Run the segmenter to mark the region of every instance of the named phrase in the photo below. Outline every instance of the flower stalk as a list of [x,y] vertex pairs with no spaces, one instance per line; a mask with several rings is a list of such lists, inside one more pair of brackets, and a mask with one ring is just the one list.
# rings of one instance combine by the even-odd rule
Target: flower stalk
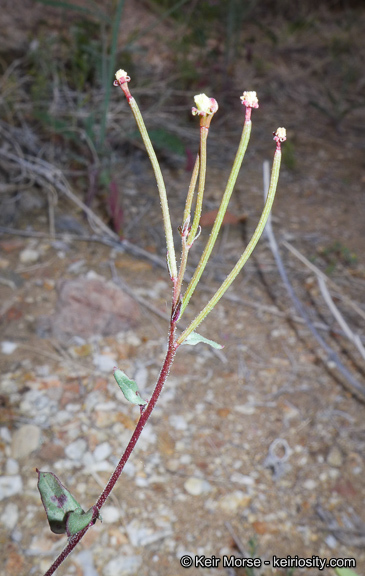
[[[145,426],[155,407],[167,378],[178,348],[183,343],[193,345],[203,342],[215,348],[221,348],[220,345],[197,334],[195,330],[216,305],[242,269],[256,245],[263,231],[273,204],[278,181],[281,158],[281,144],[286,138],[285,128],[280,128],[273,134],[276,145],[269,190],[260,220],[252,237],[243,253],[230,273],[203,309],[180,336],[176,336],[177,323],[188,304],[206,266],[217,238],[239,173],[249,140],[251,131],[251,110],[258,107],[258,101],[255,92],[245,92],[241,98],[243,104],[246,108],[244,125],[238,149],[222,200],[210,235],[198,265],[182,299],[181,293],[189,252],[199,233],[206,176],[206,162],[207,140],[211,120],[218,108],[217,102],[203,94],[196,96],[192,113],[200,117],[200,144],[187,196],[182,224],[179,229],[181,240],[181,259],[179,271],[177,265],[169,209],[165,185],[158,161],[137,103],[131,95],[128,84],[131,79],[123,69],[116,73],[115,85],[120,87],[125,95],[130,106],[150,158],[159,191],[167,248],[167,263],[173,286],[173,292],[167,350],[162,367],[150,400],[146,402],[141,398],[135,382],[131,380],[119,369],[115,369],[114,376],[125,397],[140,407],[140,417],[126,448],[107,484],[94,505],[81,519],[76,515],[68,544],[45,574],[51,576],[67,557],[100,516],[100,511],[110,495],[137,443]],[[69,509],[75,517],[73,498],[70,493],[67,513],[63,519],[61,502],[56,498],[56,512],[67,525]],[[198,187],[193,221],[191,225],[191,210],[197,182]],[[64,488],[57,478],[56,486]],[[53,490],[49,501],[55,499]],[[79,510],[77,501],[75,507]]]
[[194,274],[187,288],[182,301],[181,316],[182,316],[204,271],[218,236],[236,181],[246,152],[250,137],[252,124],[251,119],[251,108],[258,108],[258,100],[256,96],[256,92],[245,92],[241,98],[243,103],[246,107],[245,121],[239,145],[223,197],[209,238]]
[[163,219],[167,250],[168,267],[172,281],[175,283],[177,278],[177,267],[173,237],[170,215],[165,184],[158,160],[137,103],[130,93],[128,85],[130,78],[124,70],[118,70],[115,75],[116,79],[114,85],[120,86],[126,97],[132,111],[152,165],[154,172],[159,193]]
[[205,318],[210,313],[238,275],[247,261],[255,247],[263,232],[273,204],[276,192],[281,162],[281,143],[286,140],[285,128],[279,128],[274,134],[274,139],[276,142],[276,148],[271,175],[269,190],[261,217],[250,241],[242,255],[230,273],[205,307],[184,332],[180,336],[177,340],[176,344],[181,345],[186,339],[199,325]]

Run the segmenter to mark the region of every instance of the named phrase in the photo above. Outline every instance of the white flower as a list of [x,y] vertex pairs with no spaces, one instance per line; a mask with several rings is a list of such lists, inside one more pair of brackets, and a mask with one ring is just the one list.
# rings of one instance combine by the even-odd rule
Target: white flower
[[280,127],[276,130],[274,138],[275,140],[279,140],[280,142],[284,142],[286,139],[286,130],[284,127]]
[[218,104],[214,98],[210,98],[204,94],[199,94],[194,97],[195,105],[196,103],[197,108],[193,107],[192,110],[192,114],[195,115],[197,114],[202,116],[207,115],[214,114],[218,109]]
[[258,108],[259,105],[257,95],[255,91],[247,91],[243,92],[243,96],[240,97],[241,100],[243,105],[250,108]]
[[123,78],[127,79],[129,78],[127,72],[121,69],[120,69],[115,73],[115,77],[117,81],[118,81]]

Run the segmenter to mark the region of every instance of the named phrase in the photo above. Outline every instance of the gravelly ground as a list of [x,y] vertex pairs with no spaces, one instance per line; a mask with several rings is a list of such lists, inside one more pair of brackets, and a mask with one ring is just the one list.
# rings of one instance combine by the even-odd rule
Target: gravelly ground
[[[118,576],[129,574],[172,576],[189,573],[180,564],[181,555],[239,555],[229,527],[244,550],[265,561],[280,556],[356,558],[358,575],[365,571],[364,538],[364,404],[350,392],[303,325],[293,320],[295,313],[264,240],[229,294],[241,302],[224,300],[202,326],[202,333],[226,345],[221,356],[204,346],[181,348],[159,403],[103,515],[103,521],[90,530],[79,549],[59,570],[59,575]],[[115,363],[136,380],[146,398],[151,393],[166,347],[166,322],[139,303],[119,334],[63,341],[53,326],[58,280],[84,278],[90,271],[109,282],[112,261],[119,276],[138,298],[168,314],[170,288],[166,272],[149,262],[98,244],[18,237],[0,236],[1,367],[0,512],[0,561],[4,574],[19,576],[44,572],[65,542],[49,531],[36,487],[36,467],[56,473],[87,509],[97,497],[132,432],[139,411],[125,403],[110,373]],[[283,167],[274,213],[274,228],[279,240],[286,238],[324,271],[363,309],[364,278],[363,231],[364,214],[363,113],[361,108],[344,120],[339,135],[324,116],[306,103],[320,80],[309,70],[306,51],[294,58],[289,44],[274,54],[276,75],[256,79],[264,94],[262,110],[255,111],[252,145],[229,210],[236,215],[248,214],[246,231],[232,225],[223,231],[219,249],[187,316],[199,310],[235,261],[258,218],[262,204],[261,161],[273,153],[269,133],[283,123],[295,148],[296,168]],[[164,257],[159,208],[151,173],[143,157],[136,150],[128,160],[132,171],[124,177],[121,197],[130,240]],[[343,337],[336,334],[333,318],[324,306],[313,274],[281,248],[291,280],[312,318],[333,329],[326,337],[359,381],[364,380],[363,362]],[[211,145],[212,156],[207,188],[207,210],[216,209],[228,170],[224,160],[234,153],[232,142],[239,133],[237,126],[219,127]],[[175,229],[178,225],[188,176],[179,163],[164,166]],[[16,227],[48,231],[45,206],[20,213]],[[336,302],[354,330],[363,335],[363,323],[336,291]],[[191,574],[230,574],[221,564],[216,568],[191,568]],[[294,574],[332,576],[333,570],[297,569]],[[318,42],[325,42],[337,26],[332,20]],[[276,572],[270,564],[256,574],[290,574],[283,569]],[[56,211],[58,216],[72,212],[63,198]],[[344,249],[357,254],[357,265],[346,260]],[[273,95],[286,80],[281,102]],[[262,58],[269,58],[269,45],[262,41]],[[75,223],[88,229],[72,208]],[[354,44],[361,26],[361,17],[354,29]],[[312,52],[318,49],[313,31]],[[205,228],[200,246],[210,231]],[[31,190],[35,200],[41,191]],[[197,261],[198,245],[191,261]]]

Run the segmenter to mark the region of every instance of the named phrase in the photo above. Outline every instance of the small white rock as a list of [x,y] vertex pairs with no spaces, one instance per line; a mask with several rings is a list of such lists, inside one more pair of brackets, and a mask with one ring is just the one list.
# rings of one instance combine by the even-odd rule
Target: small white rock
[[256,410],[254,405],[250,404],[251,403],[247,403],[243,405],[236,405],[234,409],[241,414],[247,415],[251,415],[255,413]]
[[251,499],[248,495],[239,490],[232,493],[225,495],[219,499],[218,504],[219,508],[224,511],[231,514],[237,511],[238,507],[239,508],[247,507]]
[[93,363],[96,368],[102,372],[108,373],[113,371],[113,369],[116,365],[116,360],[110,356],[109,355],[99,354],[94,354],[93,357]]
[[98,445],[94,451],[93,455],[95,460],[95,461],[100,462],[108,458],[112,452],[112,448],[108,442],[102,442],[104,443]]
[[119,520],[120,516],[120,511],[117,507],[113,506],[103,506],[102,511],[102,517],[103,523],[110,524],[114,523]]
[[21,252],[19,257],[22,264],[30,264],[35,262],[39,260],[40,254],[38,251],[30,248],[27,248],[22,251]]
[[18,345],[18,344],[13,342],[7,341],[3,341],[1,344],[1,352],[5,355],[10,355],[17,349]]
[[22,480],[20,475],[15,476],[4,476],[0,477],[0,501],[8,497],[13,496],[21,492],[23,488]]
[[9,502],[6,506],[3,513],[1,517],[1,521],[4,526],[10,531],[14,529],[18,521],[19,515],[18,511],[18,507],[15,503]]
[[104,576],[128,576],[131,574],[136,574],[142,563],[142,557],[137,555],[132,556],[123,556],[123,558],[118,557],[111,560],[105,567],[104,572]]
[[72,460],[77,460],[81,459],[87,448],[87,444],[85,440],[81,438],[75,441],[65,448],[65,453],[68,458]]
[[169,421],[171,426],[176,430],[180,430],[182,431],[187,429],[188,425],[185,419],[182,415],[174,415],[174,414],[169,416]]
[[342,454],[340,450],[337,446],[332,446],[332,447],[329,452],[327,458],[327,463],[331,466],[336,468],[340,468],[342,466],[343,462],[343,458]]
[[334,536],[333,535],[329,535],[325,538],[325,542],[329,548],[334,549],[338,548],[338,542]]
[[14,434],[12,440],[12,455],[15,459],[19,459],[23,458],[27,456],[39,447],[41,435],[41,429],[37,426],[29,424],[21,426]]
[[6,462],[6,474],[9,475],[13,475],[18,474],[19,470],[19,466],[18,461],[12,458],[8,458]]
[[1,427],[0,430],[0,438],[5,442],[8,444],[12,443],[11,442],[11,435],[9,429],[6,427]]
[[313,479],[308,479],[303,483],[303,487],[308,490],[314,490],[316,488],[317,484]]
[[243,485],[249,486],[253,486],[255,484],[255,480],[250,476],[246,475],[244,475],[238,472],[234,472],[231,476],[230,479],[232,483],[237,483]]
[[203,479],[194,477],[189,477],[184,484],[185,491],[190,494],[196,496],[205,493],[209,493],[212,488],[209,482]]

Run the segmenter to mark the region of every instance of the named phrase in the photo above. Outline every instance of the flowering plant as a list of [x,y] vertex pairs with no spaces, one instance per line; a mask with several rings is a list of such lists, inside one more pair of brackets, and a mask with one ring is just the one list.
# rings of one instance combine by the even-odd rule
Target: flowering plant
[[[276,145],[269,188],[262,214],[250,241],[234,267],[203,309],[180,335],[176,335],[177,326],[191,299],[207,264],[216,241],[245,155],[251,132],[251,111],[259,106],[256,92],[244,92],[241,100],[245,110],[245,118],[240,142],[212,230],[195,271],[184,293],[182,288],[190,249],[200,234],[200,223],[205,186],[207,154],[207,140],[211,122],[218,109],[216,100],[203,94],[194,97],[196,107],[192,107],[192,114],[200,119],[200,143],[187,194],[184,211],[179,229],[181,240],[181,257],[179,267],[176,258],[167,194],[161,170],[139,108],[129,89],[130,76],[123,70],[118,70],[115,76],[114,86],[119,86],[125,95],[134,116],[152,164],[159,192],[166,242],[167,265],[172,285],[172,298],[167,350],[155,388],[149,400],[141,399],[136,383],[121,370],[115,369],[114,378],[128,401],[139,406],[140,416],[130,440],[107,484],[96,502],[86,513],[54,474],[38,471],[38,486],[51,529],[54,533],[66,533],[69,539],[66,547],[48,570],[44,576],[52,575],[87,532],[101,516],[100,512],[121,474],[157,402],[179,347],[183,344],[193,345],[204,343],[216,348],[224,347],[198,334],[196,330],[222,297],[244,266],[256,245],[263,231],[273,204],[278,181],[281,158],[281,144],[286,138],[285,128],[278,128],[274,134]],[[192,217],[192,205],[196,189],[195,209]]]

